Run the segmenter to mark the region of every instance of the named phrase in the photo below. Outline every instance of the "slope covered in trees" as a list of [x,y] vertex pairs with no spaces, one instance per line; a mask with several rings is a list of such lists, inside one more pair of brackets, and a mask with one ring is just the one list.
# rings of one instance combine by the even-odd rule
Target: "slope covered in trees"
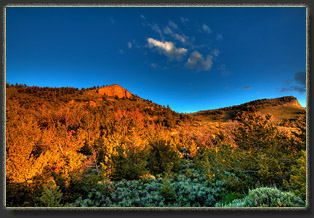
[[[274,206],[304,206],[306,199],[306,179],[305,112],[298,113],[297,119],[284,125],[291,130],[285,132],[272,116],[241,109],[244,105],[232,107],[225,111],[237,113],[236,119],[210,122],[197,116],[177,113],[166,107],[141,98],[120,87],[105,86],[79,90],[75,88],[28,87],[24,85],[7,85],[6,97],[6,206],[61,206],[65,207],[94,206],[110,207],[119,206],[131,207],[146,206],[156,207],[173,206],[186,207],[184,206],[203,207],[222,206],[249,198],[252,189],[262,186],[272,187],[271,193],[285,192],[294,193],[285,195],[292,199],[291,202],[270,203]],[[253,104],[262,107],[268,106],[285,107],[285,97],[279,106],[277,100],[257,101]],[[241,203],[242,207],[251,204]]]

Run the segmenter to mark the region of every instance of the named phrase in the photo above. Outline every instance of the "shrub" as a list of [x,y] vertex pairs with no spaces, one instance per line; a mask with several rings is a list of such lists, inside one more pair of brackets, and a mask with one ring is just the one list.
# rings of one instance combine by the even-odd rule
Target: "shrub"
[[68,202],[72,202],[79,198],[80,196],[83,198],[87,198],[89,193],[92,190],[97,190],[103,192],[107,191],[105,186],[100,186],[98,182],[104,179],[104,177],[102,173],[96,174],[96,172],[90,172],[86,170],[83,173],[71,174],[71,182],[70,187],[64,190],[65,197]]
[[298,159],[297,160],[297,164],[292,166],[291,171],[289,182],[285,180],[284,181],[284,186],[291,190],[296,194],[300,196],[304,201],[306,197],[306,151],[303,151],[301,152],[302,156]]
[[139,151],[135,152],[130,150],[131,149],[124,149],[119,147],[117,148],[118,154],[113,156],[112,159],[113,165],[112,172],[112,176],[115,180],[128,179],[138,179],[139,177],[148,173],[146,169],[147,161],[146,162],[147,155],[145,155],[146,150]]
[[51,181],[50,181],[48,185],[44,185],[44,189],[43,190],[42,195],[39,199],[40,201],[40,206],[53,207],[59,207],[64,206],[60,203],[63,193],[59,190],[59,186],[56,186],[55,182],[53,180]]
[[158,179],[148,178],[130,181],[122,180],[117,182],[113,182],[110,184],[105,182],[101,185],[110,186],[112,191],[104,191],[99,188],[100,187],[91,189],[88,195],[84,200],[83,197],[78,198],[72,206],[85,207],[212,207],[219,200],[221,195],[224,190],[222,182],[218,181],[214,183],[211,182],[206,178],[199,174],[189,178],[183,175],[179,175],[171,179],[165,178],[156,178]]
[[150,170],[152,174],[159,174],[170,173],[170,171],[177,172],[179,169],[181,165],[180,155],[175,145],[172,144],[171,141],[159,140],[150,144],[151,148],[148,160],[148,165]]
[[90,191],[87,199],[82,199],[82,197],[76,200],[74,206],[85,207],[148,207],[155,207],[164,205],[164,200],[159,191],[161,188],[161,180],[149,179],[149,182],[144,182],[140,180],[135,180],[131,181],[121,180],[122,181],[112,183],[112,193],[105,193],[100,191],[96,189]]
[[165,201],[166,203],[171,202],[171,203],[175,200],[176,196],[175,195],[175,191],[171,186],[168,180],[169,179],[165,179],[163,183],[163,185],[160,190],[160,194],[165,198]]
[[279,132],[277,127],[268,119],[262,116],[255,114],[250,114],[246,117],[244,117],[240,127],[235,132],[235,141],[239,147],[237,149],[247,153],[238,164],[242,172],[246,172],[250,177],[252,183],[259,183],[266,185],[276,184],[278,186],[282,186],[284,180],[288,180],[290,176],[290,169],[296,162],[296,160],[299,156],[299,145],[297,144],[286,134]]
[[173,204],[173,206],[180,207],[209,207],[214,206],[217,201],[220,200],[221,193],[224,192],[223,184],[221,181],[211,182],[206,178],[202,175],[195,175],[195,173],[193,177],[189,178],[183,175],[179,175],[172,180],[170,180],[171,186],[175,191],[176,195],[176,199]]
[[214,206],[219,207],[304,207],[305,203],[302,199],[291,192],[283,192],[276,188],[262,187],[252,190],[250,190],[248,194],[245,198],[241,199],[237,199],[233,201],[229,204],[225,205],[218,203]]

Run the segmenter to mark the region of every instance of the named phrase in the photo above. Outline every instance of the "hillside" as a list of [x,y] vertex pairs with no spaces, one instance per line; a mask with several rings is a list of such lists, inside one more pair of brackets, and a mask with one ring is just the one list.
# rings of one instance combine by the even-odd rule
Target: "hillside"
[[7,84],[6,95],[7,101],[16,101],[23,107],[36,109],[44,107],[59,109],[57,108],[68,107],[72,108],[76,107],[93,108],[93,110],[102,110],[108,114],[108,116],[113,116],[118,111],[137,111],[143,115],[145,119],[145,122],[159,124],[169,127],[175,127],[181,120],[194,119],[188,115],[171,110],[169,106],[166,107],[152,102],[152,101],[141,98],[133,94],[124,88],[116,84],[102,87],[94,87],[80,90],[76,88],[66,87],[55,88],[47,87],[39,87],[35,86],[29,87],[25,85],[11,85]]
[[124,88],[116,84],[112,85],[78,90],[77,88],[64,87],[60,88],[40,87],[28,87],[24,85],[12,86],[14,85],[7,85],[7,100],[17,99],[27,105],[28,104],[34,103],[34,105],[60,105],[64,104],[81,105],[88,105],[92,107],[104,107],[112,109],[115,106],[119,105],[128,108],[136,108],[143,112],[148,114],[152,119],[170,112],[179,119],[183,117],[208,122],[225,122],[239,119],[241,114],[254,112],[264,116],[268,114],[272,115],[273,121],[282,126],[284,123],[296,121],[300,116],[304,116],[306,112],[305,108],[301,107],[296,98],[292,96],[288,96],[272,99],[264,99],[256,100],[239,105],[216,109],[200,111],[188,114],[179,113],[172,111],[169,107],[165,107],[152,102],[152,101],[143,99],[133,94]]
[[306,109],[300,106],[300,105],[296,98],[292,96],[286,96],[281,98],[269,99],[265,99],[257,100],[234,106],[217,109],[200,111],[199,112],[191,113],[190,115],[201,120],[211,122],[226,122],[232,120],[236,120],[240,118],[241,114],[256,112],[256,113],[264,116],[268,114],[272,115],[272,119],[276,124],[280,125],[284,125],[289,122],[292,123],[298,120],[299,118],[304,116],[306,112]]
[[[150,207],[212,207],[229,203],[234,199],[245,197],[252,187],[274,184],[282,191],[293,191],[297,196],[296,201],[289,206],[304,205],[305,193],[305,109],[301,108],[294,97],[286,97],[275,99],[262,99],[236,106],[214,110],[202,111],[192,114],[177,113],[168,106],[163,106],[141,98],[118,85],[114,85],[81,89],[66,87],[56,88],[6,84],[6,202],[9,207],[57,206],[68,207]],[[276,203],[281,206],[282,199]],[[270,114],[274,117],[260,115]]]

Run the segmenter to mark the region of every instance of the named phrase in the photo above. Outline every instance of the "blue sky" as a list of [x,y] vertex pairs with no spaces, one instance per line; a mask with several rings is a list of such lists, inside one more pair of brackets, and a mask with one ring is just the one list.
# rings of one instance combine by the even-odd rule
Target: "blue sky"
[[84,88],[100,85],[118,84],[141,97],[162,105],[168,105],[177,112],[192,112],[235,105],[262,98],[273,98],[292,95],[296,97],[302,106],[306,106],[305,82],[306,78],[306,7],[189,7],[185,8],[175,7],[138,7],[118,8],[113,7],[84,8],[66,7],[62,8],[36,7],[23,8],[9,7],[6,10],[6,81],[13,84],[18,83],[41,86],[59,87],[66,86]]

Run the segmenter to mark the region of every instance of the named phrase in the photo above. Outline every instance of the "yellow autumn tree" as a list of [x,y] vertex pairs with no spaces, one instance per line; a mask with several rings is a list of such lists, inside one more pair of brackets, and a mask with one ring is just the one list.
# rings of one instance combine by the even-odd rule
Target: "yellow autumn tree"
[[26,181],[34,176],[33,165],[36,160],[32,153],[34,148],[40,139],[41,133],[36,121],[35,118],[17,105],[8,105],[7,109],[6,138],[6,177],[8,182],[17,183],[21,183]]

